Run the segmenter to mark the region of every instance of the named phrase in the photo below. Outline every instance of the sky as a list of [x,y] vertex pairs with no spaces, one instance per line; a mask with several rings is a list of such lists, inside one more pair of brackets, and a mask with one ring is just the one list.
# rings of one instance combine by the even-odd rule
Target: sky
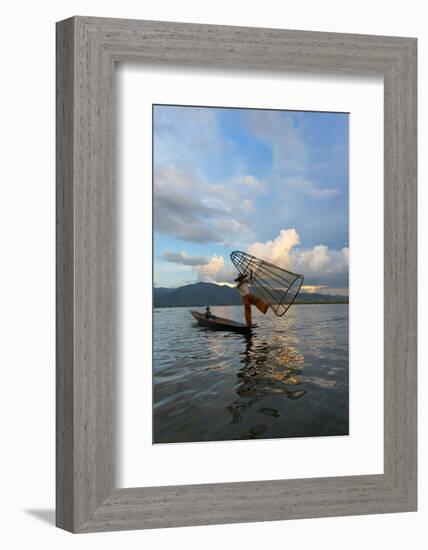
[[348,207],[349,160],[348,151],[349,114],[334,113],[155,105],[153,111],[154,265],[154,286],[174,288],[199,281],[229,285],[237,275],[229,256],[233,250],[241,250],[305,276],[303,291],[346,295],[348,291],[348,260],[349,256],[348,229],[349,216]]

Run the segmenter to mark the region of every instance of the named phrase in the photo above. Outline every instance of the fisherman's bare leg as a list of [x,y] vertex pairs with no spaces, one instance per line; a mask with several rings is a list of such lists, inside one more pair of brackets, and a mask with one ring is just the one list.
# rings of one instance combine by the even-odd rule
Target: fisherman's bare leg
[[245,321],[248,327],[252,325],[252,317],[251,304],[250,295],[244,295],[243,298],[244,310]]
[[248,295],[249,302],[254,305],[264,314],[265,314],[270,305],[265,302],[265,301],[258,297],[252,294]]
[[243,305],[245,306],[244,307],[245,319],[247,326],[251,326],[252,324],[252,316],[251,305],[247,303]]

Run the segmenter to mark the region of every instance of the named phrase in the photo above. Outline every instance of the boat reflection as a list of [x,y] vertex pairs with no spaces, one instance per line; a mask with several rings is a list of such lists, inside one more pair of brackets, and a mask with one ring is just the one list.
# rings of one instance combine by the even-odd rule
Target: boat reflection
[[[300,375],[304,365],[304,358],[297,350],[282,339],[279,339],[272,345],[252,334],[240,336],[244,345],[240,360],[241,366],[237,374],[238,381],[236,389],[237,399],[226,408],[232,417],[231,424],[238,424],[245,420],[246,412],[257,404],[262,406],[262,401],[268,397],[274,396],[295,399],[301,398],[306,392],[302,387],[294,388],[303,384]],[[265,426],[261,424],[250,428],[247,434],[241,436],[247,438],[258,438],[266,431]],[[270,417],[280,417],[280,408],[266,407],[259,407],[257,412]]]

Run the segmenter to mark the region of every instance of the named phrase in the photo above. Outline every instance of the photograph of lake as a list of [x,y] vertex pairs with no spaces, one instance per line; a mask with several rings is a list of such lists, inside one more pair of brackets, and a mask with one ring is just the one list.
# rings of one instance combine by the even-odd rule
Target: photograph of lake
[[349,113],[340,113],[153,104],[153,444],[183,443],[349,435],[349,146]]

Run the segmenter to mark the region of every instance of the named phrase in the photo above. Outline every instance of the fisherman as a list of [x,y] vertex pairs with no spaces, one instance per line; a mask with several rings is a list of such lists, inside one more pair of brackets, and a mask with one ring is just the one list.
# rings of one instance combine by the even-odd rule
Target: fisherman
[[207,306],[205,310],[205,317],[206,319],[210,319],[214,318],[214,315],[212,314],[209,306]]
[[255,305],[264,315],[269,307],[269,305],[260,298],[250,293],[249,284],[251,284],[252,276],[252,270],[250,272],[249,278],[247,275],[241,274],[233,281],[237,282],[237,287],[241,295],[244,305],[244,309],[245,319],[247,326],[252,326],[252,316],[251,305]]

